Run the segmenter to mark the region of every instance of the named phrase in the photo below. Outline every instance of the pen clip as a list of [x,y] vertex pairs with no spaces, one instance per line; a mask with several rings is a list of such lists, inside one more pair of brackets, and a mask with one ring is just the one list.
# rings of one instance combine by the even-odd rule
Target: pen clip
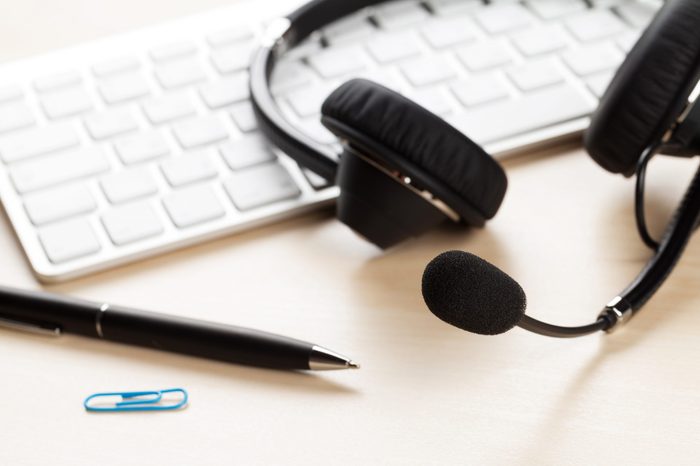
[[[176,410],[185,406],[188,401],[188,394],[183,388],[173,388],[162,390],[127,392],[114,392],[98,393],[91,395],[84,400],[84,406],[87,411],[94,412],[118,412],[141,411],[159,411]],[[178,393],[182,395],[179,400],[164,403],[164,399],[163,395],[169,393]]]
[[25,332],[48,336],[52,336],[57,337],[61,335],[61,328],[59,325],[47,323],[43,324],[23,322],[0,316],[0,326],[8,329],[17,330]]

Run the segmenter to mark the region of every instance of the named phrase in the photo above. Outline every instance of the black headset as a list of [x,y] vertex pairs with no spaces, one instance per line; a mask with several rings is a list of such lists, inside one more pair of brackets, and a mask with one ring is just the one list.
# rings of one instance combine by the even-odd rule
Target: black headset
[[[333,148],[315,142],[284,119],[270,91],[270,77],[279,57],[322,27],[353,12],[382,2],[375,0],[315,0],[271,24],[251,64],[250,81],[252,104],[262,132],[278,147],[302,165],[338,184],[341,190],[337,206],[338,218],[370,241],[385,249],[411,236],[417,236],[447,219],[466,226],[481,226],[498,212],[507,188],[507,178],[501,166],[478,145],[437,116],[395,92],[368,80],[354,79],[340,86],[327,98],[322,107],[322,123],[341,140],[343,150],[338,161]],[[629,177],[637,175],[636,209],[637,225],[642,239],[655,253],[636,279],[605,307],[594,324],[569,328],[543,323],[524,315],[524,297],[509,309],[498,309],[503,315],[478,317],[466,325],[463,311],[475,298],[456,297],[454,287],[464,284],[464,277],[453,276],[478,266],[470,260],[460,262],[459,258],[438,262],[442,274],[424,274],[423,292],[430,309],[445,321],[477,333],[496,334],[517,326],[541,334],[560,337],[578,336],[601,330],[610,331],[640,309],[670,274],[700,220],[700,170],[696,174],[663,237],[658,242],[649,235],[644,216],[644,182],[648,161],[656,154],[687,156],[700,155],[700,105],[696,105],[700,75],[700,2],[696,0],[669,0],[663,5],[615,75],[599,105],[584,136],[584,145],[593,159],[606,170]],[[504,291],[483,286],[471,290],[483,304]],[[486,276],[496,276],[489,269],[482,270]],[[490,282],[503,285],[501,278]]]

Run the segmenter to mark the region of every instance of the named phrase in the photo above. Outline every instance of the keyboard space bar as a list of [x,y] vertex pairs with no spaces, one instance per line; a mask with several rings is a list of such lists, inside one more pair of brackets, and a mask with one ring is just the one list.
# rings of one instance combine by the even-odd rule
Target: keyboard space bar
[[499,101],[480,107],[469,109],[463,114],[450,120],[450,123],[472,139],[482,145],[577,118],[587,116],[595,109],[596,105],[593,99],[571,85],[560,85],[527,94],[516,99]]

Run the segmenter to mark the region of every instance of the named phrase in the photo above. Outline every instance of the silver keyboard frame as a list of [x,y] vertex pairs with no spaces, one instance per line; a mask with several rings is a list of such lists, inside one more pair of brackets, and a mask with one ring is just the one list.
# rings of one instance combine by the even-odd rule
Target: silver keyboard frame
[[[54,264],[49,261],[39,240],[36,229],[26,215],[21,197],[16,193],[4,164],[0,163],[0,197],[6,213],[36,277],[46,283],[61,282],[148,257],[282,220],[332,204],[338,194],[336,186],[317,191],[312,188],[297,165],[284,154],[277,152],[281,162],[290,173],[303,193],[298,198],[254,209],[248,212],[237,212],[234,225],[221,225],[231,222],[232,209],[227,209],[227,215],[221,219],[178,231],[167,218],[161,218],[166,229],[162,235],[120,247],[113,246],[102,227],[93,223],[93,230],[104,248],[96,254],[76,259],[60,264]],[[48,72],[75,69],[82,70],[111,56],[134,55],[145,60],[150,46],[164,45],[181,40],[204,40],[206,34],[231,27],[243,18],[261,23],[269,16],[270,9],[283,13],[290,8],[290,2],[266,0],[265,12],[261,11],[260,3],[250,0],[145,28],[93,41],[42,55],[0,64],[2,84],[20,85],[27,96],[33,96],[31,78],[44,75]],[[43,115],[35,98],[26,100],[37,115]]]
[[[229,226],[231,209],[227,209],[227,215],[221,219],[177,231],[168,219],[162,218],[165,230],[162,235],[119,247],[113,246],[102,227],[93,223],[95,233],[103,247],[99,253],[58,264],[49,261],[39,240],[36,229],[31,223],[24,210],[22,200],[13,187],[5,165],[0,162],[0,196],[6,212],[36,277],[43,282],[60,282],[152,256],[259,226],[272,223],[332,204],[338,194],[336,186],[317,191],[312,188],[297,165],[278,150],[280,161],[288,170],[303,192],[298,199],[280,202],[243,213],[236,213],[235,224]],[[206,34],[243,22],[256,22],[260,24],[270,20],[270,11],[282,14],[303,1],[265,0],[263,9],[260,1],[244,0],[233,5],[174,20],[38,56],[0,64],[1,84],[20,84],[27,95],[32,96],[30,79],[55,71],[77,69],[84,71],[91,65],[113,56],[133,55],[145,60],[149,48],[182,40],[203,42]],[[485,149],[500,159],[552,145],[578,137],[589,126],[590,118],[583,117],[486,145]],[[38,114],[42,114],[35,99],[28,99],[29,103]]]

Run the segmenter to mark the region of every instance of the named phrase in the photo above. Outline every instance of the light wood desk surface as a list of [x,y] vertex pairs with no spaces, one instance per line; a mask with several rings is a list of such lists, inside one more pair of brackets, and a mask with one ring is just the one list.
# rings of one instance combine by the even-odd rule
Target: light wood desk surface
[[[527,290],[531,315],[563,324],[587,323],[639,271],[649,254],[636,235],[632,212],[633,182],[603,172],[575,145],[518,159],[507,164],[511,186],[503,209],[485,230],[464,232],[445,228],[383,254],[353,235],[325,212],[209,243],[46,289],[86,298],[259,328],[313,341],[352,356],[364,365],[360,371],[315,374],[283,373],[236,366],[68,336],[57,340],[0,330],[0,465],[62,465],[430,464],[698,464],[700,417],[700,240],[695,240],[669,281],[629,326],[619,333],[564,341],[535,336],[518,329],[498,338],[472,336],[439,322],[423,306],[419,285],[423,267],[437,252],[458,248],[478,253],[510,272]],[[6,4],[0,17],[0,59],[15,58],[222,4],[224,0],[100,0],[28,0]],[[181,413],[89,415],[80,406],[85,395],[104,390],[163,388],[185,386],[191,394],[191,405]],[[690,176],[695,163],[666,161],[654,164],[651,217],[660,226],[682,183]],[[39,289],[5,218],[0,219],[0,284]]]

